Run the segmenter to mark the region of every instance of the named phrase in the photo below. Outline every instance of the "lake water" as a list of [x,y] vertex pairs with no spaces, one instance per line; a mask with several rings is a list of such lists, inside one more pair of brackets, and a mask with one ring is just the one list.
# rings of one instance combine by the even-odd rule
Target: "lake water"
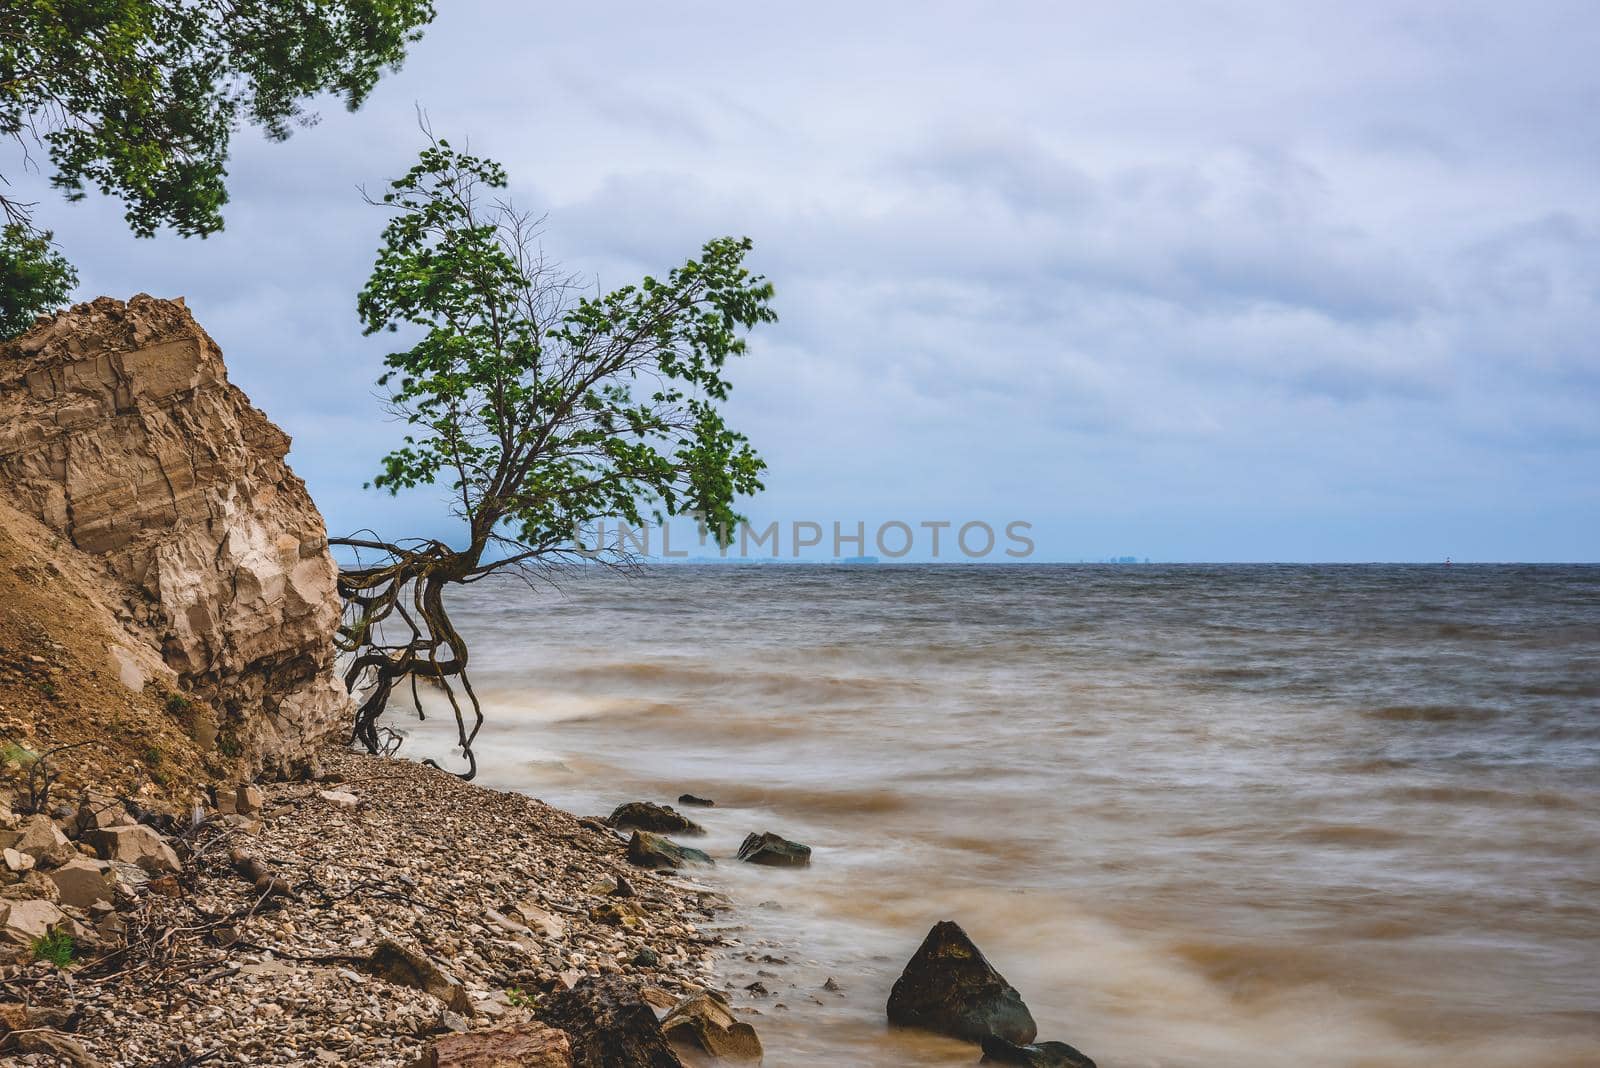
[[[484,785],[519,789],[582,814],[603,814],[625,799],[672,801],[685,791],[717,799],[717,808],[694,811],[720,864],[704,876],[739,903],[730,921],[747,945],[728,955],[723,976],[767,1044],[767,1065],[972,1065],[974,1047],[885,1029],[883,1006],[893,980],[935,920],[957,920],[1030,1005],[1042,1038],[1071,1042],[1106,1067],[1589,1066],[1600,1064],[1600,567],[1250,566],[745,566],[659,567],[628,576],[587,571],[537,594],[510,580],[453,601],[490,719],[477,746]],[[756,869],[731,858],[744,834],[766,829],[814,846],[809,870]],[[410,754],[445,750],[444,719],[429,720],[407,741]],[[770,997],[743,993],[758,978]]]

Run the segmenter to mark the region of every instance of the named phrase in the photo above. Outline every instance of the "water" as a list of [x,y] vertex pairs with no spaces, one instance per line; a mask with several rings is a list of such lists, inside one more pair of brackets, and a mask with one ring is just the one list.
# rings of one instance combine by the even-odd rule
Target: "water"
[[[699,812],[712,853],[729,858],[746,832],[770,829],[814,846],[813,867],[792,873],[722,861],[708,877],[735,898],[744,947],[728,955],[723,976],[736,990],[759,978],[773,996],[744,997],[774,1065],[972,1065],[973,1047],[885,1029],[883,1007],[890,985],[932,922],[958,920],[1029,1003],[1044,1038],[1070,1041],[1106,1066],[1592,1066],[1600,1063],[1600,567],[792,567],[754,566],[654,568],[634,577],[585,573],[539,595],[509,581],[454,600],[490,719],[478,746],[484,784],[520,789],[581,813],[606,813],[620,800],[712,796],[719,807]],[[430,721],[407,742],[411,752],[444,750],[443,721]]]

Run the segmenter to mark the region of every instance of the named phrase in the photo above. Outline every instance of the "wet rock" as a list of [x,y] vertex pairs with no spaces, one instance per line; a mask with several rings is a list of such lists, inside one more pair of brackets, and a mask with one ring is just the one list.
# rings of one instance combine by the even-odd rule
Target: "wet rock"
[[887,1004],[887,1016],[892,1025],[924,1029],[978,1044],[991,1034],[1021,1046],[1032,1042],[1037,1034],[1036,1024],[1017,991],[995,970],[962,929],[951,921],[935,924],[894,985]]
[[735,1019],[725,998],[713,991],[705,991],[678,1002],[661,1022],[661,1028],[670,1041],[700,1049],[720,1060],[760,1061],[764,1052],[753,1026]]
[[680,804],[703,807],[714,807],[715,803],[713,800],[686,793],[679,796],[677,800]]
[[66,920],[66,915],[55,905],[48,901],[31,899],[27,900],[0,900],[0,936],[14,943],[30,946],[34,940],[47,936],[52,928]]
[[626,856],[629,862],[641,867],[654,869],[667,868],[675,869],[687,864],[714,864],[712,858],[702,851],[677,844],[662,836],[644,831],[635,831],[628,843]]
[[789,867],[805,867],[810,865],[811,850],[809,846],[788,840],[770,832],[748,835],[738,850],[738,858],[743,861],[759,865]]
[[672,1049],[655,1014],[637,986],[619,977],[594,977],[583,980],[569,990],[558,990],[548,995],[540,1009],[543,1021],[566,1032],[571,1042],[573,1068],[683,1068],[682,1062]]
[[109,875],[110,863],[78,857],[45,874],[55,884],[62,904],[79,908],[88,909],[97,902],[110,902],[114,900],[114,889]]
[[983,1040],[982,1047],[984,1055],[980,1063],[1019,1065],[1029,1068],[1096,1068],[1095,1061],[1066,1043],[1051,1041],[1022,1045],[991,1035]]
[[704,834],[704,829],[670,807],[646,802],[632,802],[618,806],[607,820],[611,826],[621,829],[632,829],[664,834],[678,833],[683,834]]
[[447,1035],[429,1043],[411,1068],[571,1068],[574,1064],[570,1040],[563,1031],[532,1021],[508,1025],[485,1031]]
[[152,875],[177,872],[182,867],[172,848],[151,828],[143,825],[102,827],[85,836],[104,860],[133,865]]
[[393,984],[425,991],[439,999],[451,1010],[469,1017],[477,1014],[465,989],[457,979],[442,970],[423,952],[390,939],[381,940],[361,968],[368,973]]

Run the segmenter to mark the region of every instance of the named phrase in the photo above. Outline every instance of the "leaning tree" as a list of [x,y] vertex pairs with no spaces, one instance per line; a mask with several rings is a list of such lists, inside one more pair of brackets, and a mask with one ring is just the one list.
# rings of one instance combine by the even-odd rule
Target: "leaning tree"
[[440,486],[463,533],[454,543],[432,538],[392,541],[360,536],[333,540],[357,559],[338,579],[345,610],[339,639],[347,687],[357,697],[352,739],[379,753],[396,739],[379,721],[399,686],[422,715],[418,683],[442,690],[452,708],[470,779],[478,767],[472,746],[485,717],[468,675],[469,647],[448,616],[445,591],[510,571],[530,580],[586,560],[625,564],[622,546],[584,540],[600,520],[642,522],[691,513],[724,538],[738,520],[734,499],[760,489],[764,463],[720,413],[730,388],[724,365],[746,351],[745,331],[774,319],[771,284],[742,266],[750,241],[723,237],[705,244],[699,256],[668,272],[602,295],[589,295],[542,256],[536,221],[502,197],[507,175],[498,163],[466,153],[431,135],[416,165],[371,202],[393,212],[358,308],[366,333],[405,329],[417,343],[387,356],[379,384],[406,432],[370,485],[394,493],[422,486]]

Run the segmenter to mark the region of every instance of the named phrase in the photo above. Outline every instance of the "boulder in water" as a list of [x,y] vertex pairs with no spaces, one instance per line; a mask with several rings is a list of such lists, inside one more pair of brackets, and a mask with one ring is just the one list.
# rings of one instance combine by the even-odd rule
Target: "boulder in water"
[[787,867],[805,867],[810,865],[811,850],[809,846],[788,840],[770,832],[758,834],[749,834],[738,851],[738,859],[754,864]]
[[658,834],[636,830],[628,843],[626,855],[629,862],[637,866],[650,869],[669,868],[675,869],[687,864],[713,864],[712,858],[702,851],[680,845]]
[[686,805],[704,807],[714,807],[715,803],[713,800],[696,796],[696,795],[686,793],[678,796],[678,803]]
[[1037,1033],[1036,1024],[1018,992],[993,968],[959,925],[945,920],[934,926],[893,987],[887,1005],[888,1020],[894,1025],[922,1029],[977,1043],[992,1035],[1023,1047],[1033,1041]]
[[617,807],[607,820],[610,825],[617,828],[641,830],[661,834],[681,833],[688,834],[704,834],[704,829],[670,807],[646,802],[630,802]]
[[1032,1068],[1096,1068],[1095,1062],[1085,1054],[1066,1043],[1050,1041],[1022,1045],[991,1035],[982,1040],[983,1057],[981,1063],[1016,1065]]
[[679,1001],[661,1022],[662,1029],[671,1041],[701,1049],[718,1060],[760,1061],[764,1051],[755,1030],[749,1024],[735,1019],[725,998],[713,991],[704,991]]

